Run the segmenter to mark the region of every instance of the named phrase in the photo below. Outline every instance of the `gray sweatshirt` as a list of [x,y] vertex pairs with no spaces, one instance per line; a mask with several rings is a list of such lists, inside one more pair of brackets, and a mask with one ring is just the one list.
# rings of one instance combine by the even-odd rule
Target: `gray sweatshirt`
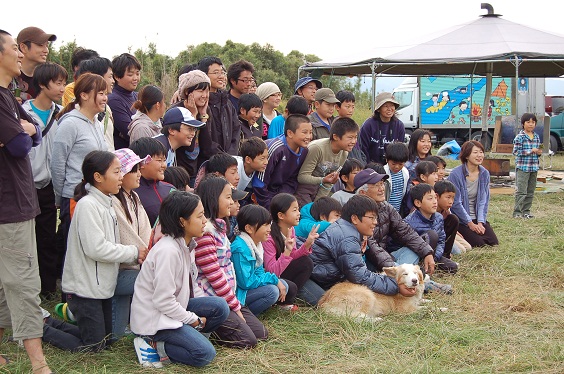
[[[55,120],[49,130],[46,136],[42,138],[42,142],[37,146],[32,148],[29,154],[31,163],[35,186],[36,189],[41,189],[47,186],[51,181],[50,163],[53,145],[58,126],[57,120]],[[44,123],[31,106],[32,99],[23,103],[22,106],[35,121],[43,133],[52,116],[55,108],[57,105],[61,109],[63,108],[52,102],[52,104],[49,117],[47,123]]]
[[75,187],[80,183],[83,178],[82,173],[82,163],[87,154],[95,150],[108,150],[100,124],[97,119],[93,123],[76,108],[59,119],[59,127],[57,131],[57,135],[54,141],[50,167],[54,190],[58,205],[61,197],[72,198],[74,194]]

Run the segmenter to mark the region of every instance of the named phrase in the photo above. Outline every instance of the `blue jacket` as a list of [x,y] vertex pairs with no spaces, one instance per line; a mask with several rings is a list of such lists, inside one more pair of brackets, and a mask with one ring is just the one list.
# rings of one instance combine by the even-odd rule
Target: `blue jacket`
[[330,226],[330,222],[321,220],[322,221],[317,221],[311,214],[311,208],[314,203],[309,203],[300,208],[300,219],[299,223],[295,228],[295,233],[297,237],[307,238],[310,232],[314,225],[318,224],[320,225],[318,229],[317,233],[320,234],[324,231]]
[[361,235],[351,223],[343,219],[339,219],[328,227],[314,242],[311,256],[314,266],[311,278],[323,288],[327,289],[339,282],[347,280],[352,283],[364,285],[373,291],[381,294],[394,295],[398,293],[398,286],[396,280],[390,277],[370,271],[366,266],[361,249]]
[[[457,190],[451,212],[459,218],[460,222],[466,225],[471,221],[469,206],[469,199],[467,191],[467,187],[466,178],[469,174],[467,166],[462,164],[453,169],[447,179],[453,183]],[[479,166],[478,188],[475,211],[478,222],[486,223],[490,194],[489,186],[490,182],[490,172],[482,166]]]
[[430,219],[426,219],[417,208],[407,216],[404,220],[407,223],[420,235],[421,235],[430,230],[432,230],[436,232],[438,236],[438,242],[434,253],[434,257],[437,261],[443,256],[446,237],[444,229],[444,223],[442,215],[439,213],[433,213]]
[[240,236],[237,236],[231,245],[231,260],[234,266],[237,286],[236,293],[237,298],[242,305],[246,305],[246,299],[247,291],[263,286],[271,284],[276,285],[278,284],[278,278],[274,273],[266,272],[263,266],[256,267],[256,259],[251,255],[251,250]]

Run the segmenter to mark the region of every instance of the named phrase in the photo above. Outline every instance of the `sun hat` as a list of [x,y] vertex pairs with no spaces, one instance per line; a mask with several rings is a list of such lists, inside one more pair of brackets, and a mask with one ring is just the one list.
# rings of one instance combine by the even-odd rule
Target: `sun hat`
[[389,174],[380,174],[372,169],[368,168],[362,170],[355,175],[354,180],[354,185],[355,189],[360,187],[366,184],[375,184],[381,181],[381,180],[385,180],[389,178]]
[[180,74],[179,81],[179,86],[178,91],[181,99],[186,99],[186,90],[197,85],[201,83],[206,83],[211,84],[210,78],[203,71],[199,70],[193,70],[189,72],[181,75]]
[[182,107],[172,107],[166,111],[162,121],[163,126],[175,124],[183,124],[197,128],[204,127],[205,123],[197,120],[193,117],[191,112],[187,109]]
[[41,29],[37,27],[26,27],[20,31],[16,39],[18,43],[32,42],[38,44],[43,44],[49,41],[54,41],[58,38],[53,34],[47,34]]
[[275,83],[271,82],[265,82],[261,84],[257,87],[256,94],[263,102],[265,100],[272,95],[281,92],[279,88]]
[[322,88],[322,83],[320,80],[310,77],[302,77],[296,82],[294,90],[294,94],[297,94],[298,89],[313,81],[316,85],[318,89]]
[[113,152],[118,158],[120,162],[121,166],[121,170],[123,174],[127,174],[132,170],[135,165],[139,164],[144,165],[152,161],[151,156],[149,155],[142,159],[129,148],[123,148],[113,151]]
[[397,110],[400,104],[393,96],[392,93],[388,92],[382,92],[376,96],[375,103],[375,110],[377,110],[383,105],[387,102],[390,102],[394,104]]
[[320,101],[318,102],[324,101],[328,103],[334,104],[335,103],[340,103],[340,102],[336,97],[334,92],[329,88],[321,88],[316,91],[315,96],[315,101]]

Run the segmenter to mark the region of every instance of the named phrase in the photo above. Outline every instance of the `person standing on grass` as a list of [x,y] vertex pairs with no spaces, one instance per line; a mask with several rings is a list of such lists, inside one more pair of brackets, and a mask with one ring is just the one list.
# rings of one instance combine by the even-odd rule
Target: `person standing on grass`
[[146,259],[136,280],[131,309],[131,330],[140,336],[133,340],[138,358],[143,366],[162,367],[162,362],[170,362],[199,367],[207,365],[215,358],[216,352],[212,344],[202,333],[214,332],[229,316],[229,306],[223,298],[215,296],[204,296],[197,284],[197,271],[194,259],[195,239],[203,235],[207,221],[202,203],[197,195],[183,191],[174,191],[163,200],[159,216],[159,220],[163,237],[153,246]]
[[478,141],[471,140],[463,143],[459,157],[462,164],[454,168],[451,172],[448,178],[455,186],[457,190],[454,203],[451,210],[460,220],[458,230],[469,244],[473,247],[481,247],[487,245],[493,246],[499,244],[497,237],[495,233],[487,220],[488,207],[490,196],[490,174],[488,170],[482,166],[484,155],[484,146]]
[[530,211],[536,187],[537,175],[539,168],[539,157],[542,153],[540,138],[534,131],[537,123],[537,119],[535,115],[531,113],[525,113],[521,118],[522,129],[513,140],[513,155],[515,156],[516,182],[515,204],[513,214],[513,218],[534,218]]
[[[35,234],[35,217],[40,213],[29,155],[31,148],[41,143],[41,131],[21,106],[8,88],[11,81],[20,75],[21,62],[23,55],[19,50],[16,42],[8,32],[0,29],[0,171],[2,187],[0,191],[0,274],[0,342],[6,328],[12,328],[14,340],[22,340],[31,362],[32,370],[36,373],[42,374],[51,372],[43,353],[41,342],[43,334],[43,318],[39,303],[40,281],[37,257],[37,250]],[[6,356],[0,355],[0,369],[10,362]]]

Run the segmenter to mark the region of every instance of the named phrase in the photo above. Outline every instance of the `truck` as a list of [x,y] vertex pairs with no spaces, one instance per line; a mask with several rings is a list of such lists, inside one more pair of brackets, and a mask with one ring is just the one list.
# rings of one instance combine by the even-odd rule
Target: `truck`
[[[492,77],[491,96],[488,107],[484,109],[484,103],[486,87],[486,77],[478,76],[421,76],[419,77],[407,77],[393,92],[394,97],[400,104],[396,113],[398,117],[404,124],[406,132],[406,139],[417,128],[428,129],[432,134],[432,140],[441,144],[454,139],[461,144],[467,139],[480,140],[482,135],[482,111],[487,109],[488,137],[485,142],[486,148],[490,148],[493,136],[497,116],[506,116],[531,112],[537,114],[539,120],[545,116],[545,83],[544,78],[520,78],[517,83],[515,78],[499,77]],[[516,111],[516,101],[520,107]]]
[[564,96],[548,95],[545,97],[546,103],[545,111],[550,118],[550,149],[554,152],[563,149],[564,139]]

